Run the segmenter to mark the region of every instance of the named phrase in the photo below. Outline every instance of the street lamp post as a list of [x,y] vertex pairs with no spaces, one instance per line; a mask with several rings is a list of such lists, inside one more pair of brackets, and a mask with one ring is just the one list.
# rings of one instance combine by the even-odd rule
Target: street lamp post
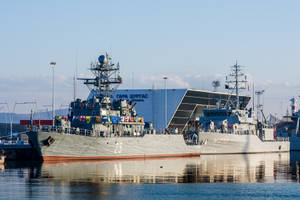
[[263,111],[263,104],[261,104],[261,96],[264,94],[265,90],[257,90],[258,91],[255,91],[256,96],[257,94],[257,119],[261,118],[261,115]]
[[52,127],[54,127],[55,123],[54,119],[55,113],[53,112],[55,112],[54,108],[55,110],[54,106],[55,102],[54,95],[54,70],[56,63],[57,62],[50,62],[50,66],[52,66]]
[[16,105],[21,104],[32,104],[36,106],[37,106],[37,104],[34,100],[34,102],[15,102],[12,113],[11,112],[10,127],[11,140],[12,138],[12,125],[13,119],[12,115],[15,114]]
[[164,87],[165,99],[164,97],[165,103],[164,101],[165,107],[165,111],[164,116],[165,120],[164,118],[165,124],[165,128],[167,128],[167,79],[169,79],[165,76],[163,77],[164,81]]

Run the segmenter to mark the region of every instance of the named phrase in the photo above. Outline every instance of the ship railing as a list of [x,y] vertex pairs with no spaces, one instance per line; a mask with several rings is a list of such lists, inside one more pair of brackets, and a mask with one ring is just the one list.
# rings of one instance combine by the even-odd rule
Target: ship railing
[[105,137],[103,138],[110,137],[142,137],[147,134],[149,133],[146,132],[140,132],[132,133],[128,131],[121,132],[117,133],[106,133],[102,131],[96,131],[93,133],[95,137]]
[[289,141],[289,137],[276,137],[275,140],[278,141]]
[[273,141],[280,142],[287,142],[290,140],[288,139],[283,139],[281,140],[275,139],[273,140],[261,140],[264,142],[275,142]]
[[216,132],[222,134],[228,134],[243,135],[256,135],[255,132],[256,131],[246,130],[243,131],[239,130],[230,130],[224,131],[220,129],[209,130],[209,129],[207,130],[200,130],[200,132]]
[[44,128],[43,126],[42,131],[49,132],[65,133],[66,134],[74,134],[78,135],[83,133],[79,130],[81,129],[71,128],[67,128],[59,126],[51,127],[50,125],[49,127],[47,126],[45,127]]
[[51,131],[63,134],[68,134],[81,135],[95,137],[142,137],[146,134],[155,134],[155,131],[149,131],[151,132],[145,130],[141,132],[130,133],[125,131],[120,134],[118,133],[106,133],[99,131],[95,131],[86,129],[72,128],[74,127],[68,128],[63,127],[59,126],[55,126],[57,127],[50,127],[47,129],[42,130],[48,132],[50,132]]

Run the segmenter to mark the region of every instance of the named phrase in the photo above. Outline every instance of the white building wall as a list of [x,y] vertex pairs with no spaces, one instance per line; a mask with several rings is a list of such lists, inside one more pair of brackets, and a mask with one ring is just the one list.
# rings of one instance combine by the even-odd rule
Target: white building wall
[[130,89],[126,90],[117,90],[113,95],[112,93],[112,98],[120,98],[125,99],[128,101],[132,100],[137,105],[135,106],[138,116],[144,117],[146,122],[152,122],[155,129],[162,131],[165,127],[165,92],[167,92],[167,122],[168,124],[180,102],[187,89],[166,89],[168,90],[160,89]]

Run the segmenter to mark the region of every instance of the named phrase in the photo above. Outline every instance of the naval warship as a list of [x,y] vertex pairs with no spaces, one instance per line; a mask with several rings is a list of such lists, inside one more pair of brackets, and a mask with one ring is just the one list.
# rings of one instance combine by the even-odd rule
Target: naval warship
[[[277,141],[269,135],[272,130],[256,122],[251,112],[244,110],[239,110],[238,92],[239,84],[238,77],[240,76],[238,65],[233,69],[237,71],[235,75],[236,80],[235,85],[237,89],[236,96],[237,98],[235,110],[228,107],[204,111],[204,115],[198,124],[197,130],[188,135],[184,134],[177,134],[166,131],[163,133],[156,133],[151,124],[144,122],[143,118],[138,116],[134,107],[134,104],[123,99],[116,99],[112,100],[111,94],[122,81],[119,72],[120,66],[118,62],[116,65],[108,54],[99,56],[96,62],[91,63],[90,71],[94,74],[92,78],[83,78],[84,84],[87,85],[94,95],[90,96],[87,100],[82,101],[78,99],[70,103],[70,110],[68,116],[60,118],[56,117],[54,126],[49,130],[29,131],[28,133],[30,143],[37,152],[40,158],[45,161],[84,160],[96,160],[142,158],[197,156],[205,154],[244,153],[277,152],[289,151],[289,142],[285,141]],[[219,129],[218,123],[223,123],[222,129]]]
[[290,143],[290,150],[293,151],[300,151],[300,132],[299,128],[300,118],[300,110],[297,110],[297,102],[295,98],[296,97],[294,97],[290,99],[291,105],[290,103],[291,109],[291,114],[287,113],[277,124],[276,122],[276,136],[279,137],[284,137],[289,139]]
[[256,116],[253,108],[245,109],[240,109],[239,96],[239,90],[246,89],[247,78],[242,71],[242,67],[236,63],[235,65],[231,67],[231,72],[227,78],[226,76],[226,83],[225,88],[235,92],[235,99],[233,100],[228,99],[225,105],[220,105],[220,102],[217,102],[216,109],[203,109],[203,116],[200,116],[198,121],[192,129],[187,132],[188,141],[192,143],[199,144],[201,147],[201,154],[239,153],[251,153],[274,152],[286,152],[290,150],[290,141],[286,138],[275,136],[275,129],[267,124],[258,120]]

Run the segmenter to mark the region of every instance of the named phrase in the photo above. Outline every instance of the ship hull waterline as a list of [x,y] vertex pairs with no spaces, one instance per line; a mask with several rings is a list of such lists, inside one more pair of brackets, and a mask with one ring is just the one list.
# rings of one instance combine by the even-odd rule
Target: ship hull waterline
[[[32,145],[38,152],[39,157],[44,161],[82,160],[106,160],[129,159],[163,158],[172,157],[188,157],[212,154],[237,154],[260,153],[283,152],[290,152],[290,146],[288,141],[273,141],[263,142],[255,135],[243,135],[212,133],[205,133],[199,134],[199,141],[197,145],[187,145],[182,135],[171,135],[155,134],[157,135],[148,134],[137,137],[95,137],[53,132],[29,132],[28,135]],[[54,139],[50,145],[45,145],[45,141],[50,138]]]

